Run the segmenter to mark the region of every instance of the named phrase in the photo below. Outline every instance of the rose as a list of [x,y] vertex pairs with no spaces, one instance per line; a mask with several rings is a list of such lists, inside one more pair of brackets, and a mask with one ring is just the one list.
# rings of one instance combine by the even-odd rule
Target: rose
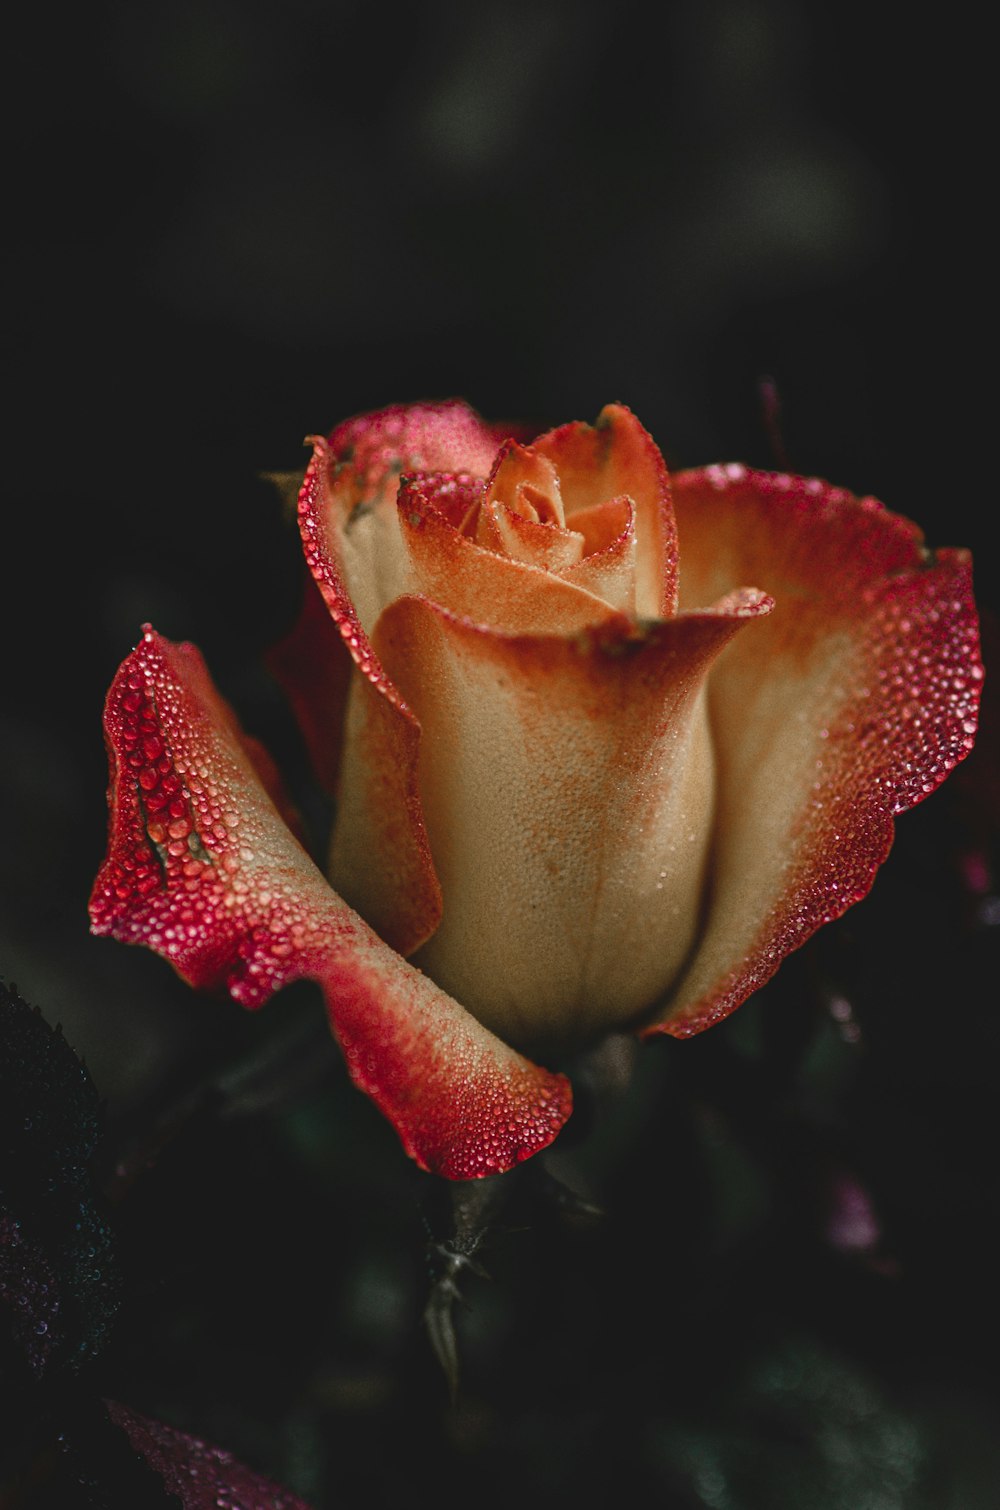
[[147,633],[114,680],[105,717],[111,764],[109,855],[92,895],[93,929],[157,949],[193,985],[222,987],[251,1008],[294,977],[318,979],[353,1079],[379,1103],[420,1165],[459,1179],[503,1170],[550,1143],[571,1110],[568,1082],[524,1055],[552,1058],[616,1028],[688,1036],[722,1018],[772,975],[783,957],[867,892],[891,842],[893,816],[926,796],[972,746],[981,672],[968,554],[925,551],[918,528],[876,503],[820,482],[726,466],[668,476],[657,446],[627,408],[607,407],[595,425],[568,424],[523,447],[453,403],[395,408],[349,421],[316,443],[297,506],[311,580],[299,625],[274,657],[320,772],[338,796],[326,882],[295,839],[274,769],[214,690],[196,650]]

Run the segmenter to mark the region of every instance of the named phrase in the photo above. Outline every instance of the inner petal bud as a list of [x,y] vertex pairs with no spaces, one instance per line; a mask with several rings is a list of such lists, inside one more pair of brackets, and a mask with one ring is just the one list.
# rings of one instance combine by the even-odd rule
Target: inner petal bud
[[[465,475],[408,474],[402,478],[397,508],[412,564],[415,551],[426,568],[433,557],[434,599],[455,610],[459,606],[455,574],[459,562],[480,577],[474,607],[463,609],[478,621],[485,612],[492,623],[498,600],[484,589],[502,563],[519,575],[508,579],[505,590],[536,597],[555,588],[553,578],[584,595],[591,609],[598,604],[634,619],[636,611],[637,545],[637,510],[631,495],[621,493],[591,500],[567,516],[556,462],[536,449],[508,440],[500,449],[488,478],[480,483]],[[542,618],[568,631],[585,603],[564,594],[565,621],[554,598]],[[430,591],[425,573],[418,573],[422,591]],[[532,627],[541,628],[536,614],[531,614]],[[418,590],[413,578],[409,590]]]
[[531,522],[565,529],[566,519],[557,470],[552,461],[530,448],[509,440],[499,453],[487,484],[484,499],[484,508],[494,501],[504,504],[514,513]]
[[574,533],[579,532],[583,542],[583,557],[564,572],[565,579],[593,593],[630,617],[636,613],[637,539],[635,509],[632,501],[627,495],[611,499],[570,516]]
[[584,550],[584,536],[579,532],[562,528],[553,523],[532,518],[516,511],[508,505],[494,501],[480,516],[481,521],[488,517],[499,547],[511,558],[554,572],[558,572],[575,565],[581,560]]
[[558,480],[555,478],[555,497],[551,496],[540,488],[530,483],[523,482],[517,483],[512,501],[504,506],[509,508],[511,512],[531,522],[537,522],[547,526],[564,527],[565,517],[558,486]]

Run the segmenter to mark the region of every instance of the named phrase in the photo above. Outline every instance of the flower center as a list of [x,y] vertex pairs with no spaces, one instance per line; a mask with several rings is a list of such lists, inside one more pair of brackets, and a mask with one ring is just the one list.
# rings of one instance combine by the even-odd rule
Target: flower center
[[558,475],[551,460],[510,440],[501,450],[482,494],[469,508],[459,530],[479,545],[500,555],[557,573],[577,564],[585,553],[586,539],[576,530],[568,529]]

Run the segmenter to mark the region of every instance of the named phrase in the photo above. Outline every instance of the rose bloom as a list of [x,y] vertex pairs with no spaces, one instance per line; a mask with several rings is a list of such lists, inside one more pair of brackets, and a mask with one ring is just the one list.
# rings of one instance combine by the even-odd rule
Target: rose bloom
[[378,1103],[419,1165],[455,1179],[501,1172],[552,1142],[572,1109],[569,1082],[547,1066],[617,1030],[689,1036],[722,1019],[771,976],[785,955],[867,893],[891,843],[894,816],[929,794],[972,747],[981,674],[968,553],[926,550],[917,527],[874,501],[815,480],[718,465],[669,477],[657,446],[628,408],[609,405],[594,424],[570,423],[522,446],[457,402],[391,408],[347,421],[315,444],[297,507],[310,579],[300,622],[274,657],[320,775],[338,799],[324,878],[302,847],[273,765],[214,689],[198,652],[147,631],[114,680],[105,714],[111,767],[109,852],[90,903],[94,931],[154,948],[192,985],[221,989],[251,1009],[296,977],[318,980],[353,1080]]

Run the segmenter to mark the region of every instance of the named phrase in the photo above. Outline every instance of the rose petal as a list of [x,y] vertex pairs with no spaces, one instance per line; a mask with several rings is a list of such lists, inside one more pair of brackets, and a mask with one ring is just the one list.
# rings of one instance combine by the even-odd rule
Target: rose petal
[[[555,573],[575,565],[581,560],[584,544],[583,535],[555,525],[530,520],[514,512],[505,504],[494,502],[483,508],[480,521],[488,517],[495,529],[498,548],[512,559]],[[489,543],[480,538],[480,543]]]
[[610,499],[602,504],[573,515],[573,529],[584,534],[585,553],[580,561],[562,572],[564,579],[593,593],[631,618],[635,616],[637,541],[634,505],[628,497]]
[[508,425],[486,423],[465,401],[454,399],[444,401],[393,405],[344,420],[328,436],[331,454],[348,465],[357,482],[359,498],[376,502],[388,480],[391,486],[390,503],[399,473],[420,470],[439,472],[466,471],[486,478],[490,473],[498,450],[512,431]]
[[[344,777],[338,781],[338,820],[331,853],[331,875],[350,889],[346,899],[360,910],[393,947],[407,955],[434,931],[440,916],[440,891],[428,846],[417,793],[416,764],[419,729],[412,714],[382,670],[346,588],[343,568],[344,542],[339,503],[330,483],[336,467],[326,442],[317,439],[299,498],[299,520],[307,564],[333,623],[354,663],[349,685],[344,736],[360,754],[346,765]],[[367,847],[376,842],[388,862],[379,868],[368,864]]]
[[[399,492],[398,511],[403,547],[407,554],[409,591],[440,603],[451,612],[507,633],[573,633],[620,617],[612,607],[591,592],[546,570],[488,548],[452,527],[428,499],[419,478],[405,478]],[[502,550],[504,541],[497,530],[496,544]]]
[[629,496],[635,505],[638,546],[636,569],[636,603],[639,616],[651,619],[669,617],[676,611],[678,558],[677,539],[667,470],[654,440],[626,407],[617,404],[604,407],[594,427],[576,422],[555,429],[531,444],[534,451],[551,459],[557,471],[569,526],[576,529],[574,515],[615,497]]
[[573,1041],[633,1018],[662,994],[683,963],[693,940],[701,901],[715,782],[703,687],[708,667],[737,630],[771,606],[753,593],[719,610],[651,625],[638,633],[623,619],[576,636],[501,635],[424,599],[404,597],[384,612],[373,636],[385,665],[419,715],[423,733],[419,769],[421,799],[444,897],[442,925],[417,956],[423,966],[503,1037],[527,1045]]
[[710,713],[719,767],[719,791],[706,926],[684,977],[671,995],[662,1029],[683,1037],[725,1016],[771,976],[784,956],[866,894],[891,845],[894,815],[924,798],[973,745],[981,670],[969,558],[965,552],[925,553],[918,528],[880,506],[818,481],[752,472],[735,466],[683,474],[673,480],[683,566],[682,603],[709,602],[725,581],[754,580],[775,598],[775,613],[753,636],[740,636],[711,673]]
[[326,451],[329,459],[317,504],[328,553],[335,562],[364,629],[369,633],[382,608],[405,589],[399,574],[403,564],[394,502],[401,472],[464,472],[487,478],[503,437],[462,402],[395,406],[344,422],[331,433]]
[[501,503],[525,519],[564,528],[566,523],[558,474],[552,462],[543,454],[509,439],[498,452],[488,478],[484,496],[484,504]]
[[[331,872],[347,896],[392,946],[407,955],[432,933],[440,917],[440,892],[426,839],[416,786],[416,752],[419,733],[411,714],[384,675],[367,637],[381,607],[404,589],[408,562],[401,543],[395,497],[402,470],[488,475],[502,437],[461,402],[434,405],[396,406],[344,422],[325,441],[317,438],[299,497],[299,522],[307,564],[333,622],[357,668],[350,678],[346,727],[340,723],[342,688],[324,635],[317,665],[291,672],[293,696],[298,685],[330,700],[323,714],[307,713],[304,724],[315,764],[338,795],[338,817],[330,855]],[[361,754],[338,781],[339,753],[331,741],[340,728]],[[388,863],[374,868],[368,858],[374,842]],[[288,647],[288,659],[300,662],[297,640]]]
[[398,956],[333,892],[278,816],[245,751],[233,714],[215,691],[195,647],[171,644],[147,629],[140,646],[124,661],[109,693],[105,719],[111,768],[109,853],[91,896],[92,930],[155,949],[193,986],[226,989],[241,1004],[255,1009],[284,984],[304,976],[319,981],[352,1077],[394,1124],[407,1150],[420,1165],[451,1178],[469,1178],[505,1170],[550,1143],[570,1112],[567,1082],[522,1058],[477,1023],[466,1010]]
[[424,500],[458,530],[474,535],[476,522],[486,485],[486,480],[466,472],[454,473],[415,472],[406,474],[406,480]]

